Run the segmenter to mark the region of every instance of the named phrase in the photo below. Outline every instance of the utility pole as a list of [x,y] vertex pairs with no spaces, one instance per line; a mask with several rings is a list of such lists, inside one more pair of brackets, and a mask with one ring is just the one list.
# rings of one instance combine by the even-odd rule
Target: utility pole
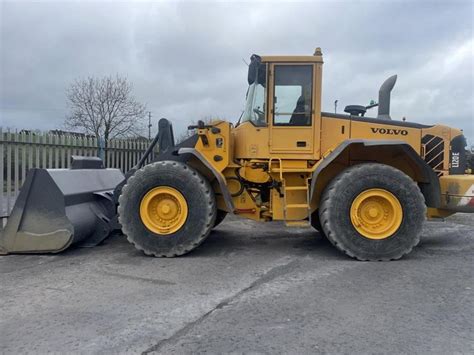
[[148,115],[148,120],[149,118],[148,127],[148,139],[150,142],[151,138],[151,126],[152,128],[151,119],[151,113],[149,110]]

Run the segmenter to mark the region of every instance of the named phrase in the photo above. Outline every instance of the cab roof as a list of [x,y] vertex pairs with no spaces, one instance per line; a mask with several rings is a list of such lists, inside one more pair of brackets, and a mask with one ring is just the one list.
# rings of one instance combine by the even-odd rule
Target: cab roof
[[323,63],[321,48],[317,47],[313,55],[311,56],[306,55],[304,56],[261,56],[261,59],[262,63],[267,62],[298,62]]

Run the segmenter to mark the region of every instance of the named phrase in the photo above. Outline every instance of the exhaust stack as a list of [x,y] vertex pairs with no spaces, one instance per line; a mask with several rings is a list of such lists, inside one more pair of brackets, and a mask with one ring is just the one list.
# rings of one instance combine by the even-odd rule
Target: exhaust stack
[[393,75],[386,80],[381,86],[379,90],[378,110],[378,114],[377,118],[382,119],[386,119],[391,120],[390,113],[390,100],[391,92],[395,84],[397,79],[397,75]]

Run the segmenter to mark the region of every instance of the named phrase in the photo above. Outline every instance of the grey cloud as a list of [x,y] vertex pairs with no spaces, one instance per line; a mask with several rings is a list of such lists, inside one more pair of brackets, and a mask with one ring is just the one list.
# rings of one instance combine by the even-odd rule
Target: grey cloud
[[48,129],[60,126],[66,113],[64,90],[73,79],[90,75],[125,74],[134,85],[135,97],[147,103],[155,118],[164,116],[172,119],[178,131],[183,130],[188,122],[204,116],[220,116],[236,122],[240,114],[246,90],[246,67],[241,58],[247,60],[251,54],[311,54],[317,45],[323,48],[325,63],[323,78],[323,109],[333,111],[333,100],[338,99],[340,108],[347,104],[364,103],[376,98],[379,85],[391,74],[398,73],[399,79],[393,93],[392,116],[398,120],[404,115],[410,120],[425,123],[442,123],[463,129],[474,144],[473,93],[473,23],[471,2],[358,2],[245,3],[189,2],[168,3],[138,2],[31,2],[3,2],[1,6],[1,39],[0,125],[22,128],[31,127]]

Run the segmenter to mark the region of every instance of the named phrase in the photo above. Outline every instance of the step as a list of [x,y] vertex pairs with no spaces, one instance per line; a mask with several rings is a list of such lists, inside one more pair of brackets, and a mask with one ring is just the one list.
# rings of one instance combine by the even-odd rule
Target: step
[[284,173],[289,172],[313,172],[314,170],[315,169],[307,168],[283,168],[283,170],[282,170],[278,168],[271,168],[271,172],[278,173],[281,171]]
[[308,187],[306,186],[285,186],[285,190],[288,191],[307,190],[308,190]]
[[285,221],[285,225],[288,227],[289,227],[308,228],[312,226],[308,220],[299,220],[297,221]]
[[309,205],[307,204],[288,204],[287,203],[286,208],[304,208],[308,209],[309,207]]

